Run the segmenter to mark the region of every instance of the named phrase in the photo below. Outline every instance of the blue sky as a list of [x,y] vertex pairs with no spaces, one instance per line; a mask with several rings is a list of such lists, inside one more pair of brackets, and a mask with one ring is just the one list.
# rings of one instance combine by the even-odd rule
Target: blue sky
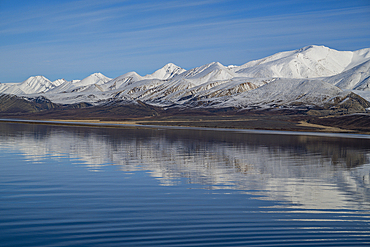
[[370,47],[370,0],[364,0],[322,0],[298,1],[290,0],[258,1],[236,0],[164,0],[160,1],[130,0],[123,1],[113,0],[46,1],[42,0],[0,0],[0,82],[21,82],[34,75],[43,75],[52,80],[63,78],[67,80],[82,79],[95,72],[99,72],[113,78],[130,71],[135,71],[142,75],[151,73],[168,63],[172,62],[186,69],[217,61],[225,65],[233,64],[238,65],[282,51],[298,49],[311,44],[324,45],[337,50],[354,50]]

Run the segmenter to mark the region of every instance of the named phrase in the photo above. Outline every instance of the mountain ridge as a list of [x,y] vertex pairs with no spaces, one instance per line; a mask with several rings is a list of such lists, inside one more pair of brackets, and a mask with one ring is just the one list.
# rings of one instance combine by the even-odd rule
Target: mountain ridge
[[[8,85],[0,83],[0,93],[4,95],[14,95],[24,99],[36,98],[41,96],[55,104],[66,105],[81,104],[89,106],[109,105],[113,102],[120,102],[127,105],[140,105],[139,102],[156,107],[171,108],[213,108],[217,109],[226,108],[244,109],[261,108],[304,108],[322,107],[326,105],[332,105],[333,99],[344,97],[350,93],[361,93],[361,97],[368,101],[370,100],[370,47],[355,51],[339,51],[323,46],[310,45],[296,50],[280,52],[265,58],[248,62],[239,66],[225,66],[218,62],[213,62],[194,68],[186,70],[172,63],[168,63],[151,74],[142,76],[133,71],[112,79],[100,73],[95,73],[81,80],[67,81],[63,79],[59,79],[53,82],[42,76],[31,77],[21,83]],[[361,112],[369,110],[365,103]]]

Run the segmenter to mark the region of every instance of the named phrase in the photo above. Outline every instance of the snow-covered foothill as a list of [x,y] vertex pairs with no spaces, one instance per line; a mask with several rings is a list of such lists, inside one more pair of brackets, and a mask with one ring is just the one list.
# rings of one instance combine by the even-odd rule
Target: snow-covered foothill
[[359,90],[370,91],[370,59],[352,68],[341,73],[328,78],[323,79],[329,83],[335,85],[340,88],[345,89],[350,89]]
[[220,107],[276,107],[284,105],[291,105],[295,106],[304,105],[320,105],[334,97],[343,93],[343,91],[337,87],[325,82],[318,80],[296,79],[277,79],[254,90],[247,91],[229,99],[224,102],[219,104]]

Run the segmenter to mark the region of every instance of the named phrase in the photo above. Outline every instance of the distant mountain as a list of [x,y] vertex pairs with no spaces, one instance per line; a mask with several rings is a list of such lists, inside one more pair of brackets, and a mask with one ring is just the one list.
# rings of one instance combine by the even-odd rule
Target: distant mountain
[[[291,108],[307,108],[329,106],[334,108],[344,100],[354,102],[358,111],[365,111],[369,107],[365,102],[370,100],[370,48],[363,49],[356,51],[339,51],[323,46],[312,45],[297,50],[281,52],[265,58],[249,62],[240,66],[225,66],[218,62],[214,62],[198,67],[186,70],[172,63],[167,64],[153,73],[148,75],[142,76],[133,71],[112,79],[107,77],[100,73],[95,73],[81,80],[68,81],[60,79],[53,82],[42,76],[31,77],[22,83],[6,84],[0,84],[0,93],[7,95],[12,95],[29,100],[41,96],[54,104],[64,105],[111,106],[133,105],[137,106],[145,104],[145,109],[152,107],[172,108],[226,108],[245,109],[286,107]],[[362,95],[357,98],[353,93]],[[364,97],[365,101],[360,100]]]
[[258,60],[249,62],[240,66],[232,68],[233,71],[246,77],[268,77],[291,78],[312,78],[332,76],[338,74],[370,59],[370,49],[365,49],[353,52],[349,51],[337,51],[324,46],[316,46],[308,46],[298,50],[283,52]]
[[170,79],[179,74],[186,71],[186,70],[172,63],[168,63],[163,67],[152,74],[148,75],[145,76],[146,79],[156,79],[165,80]]
[[190,82],[195,86],[197,86],[207,82],[214,81],[216,81],[227,80],[237,76],[233,73],[233,72],[218,62],[213,62],[209,64],[208,64],[195,68],[194,68],[179,75],[179,77],[185,79]]
[[22,94],[32,94],[43,93],[60,85],[61,81],[59,80],[52,82],[43,76],[34,76],[29,78],[23,82],[18,84],[13,84],[6,88],[2,91],[1,92],[9,94],[21,95]]
[[89,91],[89,89],[94,88],[99,88],[100,85],[102,85],[111,80],[111,78],[109,78],[100,73],[95,73],[91,75],[83,79],[84,80],[65,81],[56,87],[49,91],[49,93],[59,93],[64,92],[62,93],[71,92],[78,92]]

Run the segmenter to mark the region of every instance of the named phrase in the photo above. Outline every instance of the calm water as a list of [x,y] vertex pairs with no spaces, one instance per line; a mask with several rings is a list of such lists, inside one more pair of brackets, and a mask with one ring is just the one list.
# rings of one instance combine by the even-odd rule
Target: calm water
[[54,126],[0,123],[0,246],[247,246],[368,246],[370,242],[370,139],[357,139],[305,136],[273,135],[215,131],[147,129],[120,129]]

